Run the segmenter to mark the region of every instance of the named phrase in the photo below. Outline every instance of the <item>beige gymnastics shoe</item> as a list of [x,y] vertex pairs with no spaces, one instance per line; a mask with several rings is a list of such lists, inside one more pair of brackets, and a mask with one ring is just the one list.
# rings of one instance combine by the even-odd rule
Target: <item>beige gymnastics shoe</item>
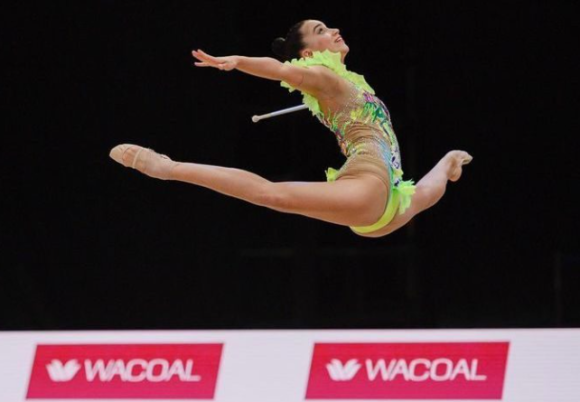
[[151,177],[163,180],[170,179],[172,169],[180,163],[172,160],[166,155],[158,153],[151,149],[132,144],[121,144],[111,149],[109,156],[114,160],[124,166],[135,169]]
[[458,181],[462,174],[462,166],[469,164],[473,159],[471,155],[465,151],[459,150],[455,150],[450,152],[446,155],[450,160],[449,180],[453,182]]

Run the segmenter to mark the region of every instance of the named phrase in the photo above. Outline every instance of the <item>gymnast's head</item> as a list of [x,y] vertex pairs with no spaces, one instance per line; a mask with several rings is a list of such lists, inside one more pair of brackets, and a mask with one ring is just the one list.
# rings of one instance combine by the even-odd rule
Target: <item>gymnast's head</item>
[[314,51],[321,51],[328,50],[332,52],[340,52],[342,62],[349,51],[349,48],[341,37],[339,29],[335,28],[329,27],[323,22],[315,19],[307,19],[299,22],[290,28],[285,38],[280,37],[275,39],[272,44],[272,51],[283,61],[308,57],[312,57]]

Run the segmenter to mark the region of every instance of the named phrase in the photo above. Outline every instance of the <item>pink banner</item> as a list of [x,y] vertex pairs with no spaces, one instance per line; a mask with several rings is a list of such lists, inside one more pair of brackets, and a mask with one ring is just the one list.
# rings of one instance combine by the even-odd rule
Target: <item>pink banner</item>
[[38,345],[36,351],[27,395],[27,399],[73,398],[78,399],[120,399],[129,398],[152,399],[213,399],[215,391],[223,344],[103,344],[81,345]]
[[509,342],[447,343],[430,343],[319,343],[315,344],[306,397],[308,399],[491,399],[501,400],[504,386]]

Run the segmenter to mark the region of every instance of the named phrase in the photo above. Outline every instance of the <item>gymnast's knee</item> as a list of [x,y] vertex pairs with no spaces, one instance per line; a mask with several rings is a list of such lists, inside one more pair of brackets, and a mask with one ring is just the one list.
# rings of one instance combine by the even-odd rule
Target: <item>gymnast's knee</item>
[[280,209],[284,203],[284,197],[281,191],[272,183],[264,183],[264,185],[259,187],[254,196],[254,203],[258,205],[272,208],[276,209]]

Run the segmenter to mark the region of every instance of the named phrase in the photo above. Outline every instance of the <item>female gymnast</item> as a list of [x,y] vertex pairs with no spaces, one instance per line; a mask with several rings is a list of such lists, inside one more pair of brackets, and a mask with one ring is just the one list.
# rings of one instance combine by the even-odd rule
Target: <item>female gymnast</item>
[[335,134],[341,151],[347,158],[340,170],[328,168],[325,182],[272,182],[255,174],[241,169],[176,161],[151,149],[132,144],[121,144],[111,150],[110,157],[117,162],[154,178],[192,183],[261,206],[286,213],[297,214],[348,227],[356,234],[367,237],[380,237],[391,233],[408,223],[413,217],[437,203],[444,194],[448,181],[457,181],[462,173],[462,167],[473,159],[467,152],[459,150],[450,151],[415,185],[413,180],[404,181],[399,148],[387,107],[375,94],[362,75],[347,70],[344,61],[349,49],[338,29],[327,27],[321,20],[302,20],[291,27],[285,38],[276,38],[271,49],[281,58],[234,56],[214,57],[200,49],[192,51],[197,67],[211,67],[226,71],[236,70],[263,78],[277,81],[291,92],[297,89],[303,94],[303,102],[317,119]]

